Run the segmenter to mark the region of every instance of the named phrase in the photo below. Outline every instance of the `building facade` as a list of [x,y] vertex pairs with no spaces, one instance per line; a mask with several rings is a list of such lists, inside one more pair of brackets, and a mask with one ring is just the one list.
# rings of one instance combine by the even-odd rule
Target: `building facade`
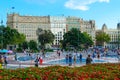
[[37,37],[36,32],[38,28],[40,28],[44,30],[51,30],[51,32],[55,35],[55,39],[53,43],[53,45],[58,45],[61,43],[58,41],[63,40],[63,35],[72,28],[76,28],[80,30],[82,32],[87,32],[92,38],[92,39],[94,42],[95,44],[95,21],[93,20],[88,21],[84,21],[83,19],[77,17],[67,16],[69,17],[61,16],[48,16],[50,15],[46,16],[27,16],[21,15],[14,13],[12,14],[7,14],[7,26],[9,26],[10,27],[18,30],[18,32],[25,34],[27,42],[28,41],[33,40],[37,41]]
[[54,46],[59,46],[60,44],[60,40],[63,40],[63,36],[65,32],[66,34],[66,20],[65,16],[50,16],[50,22],[51,32],[54,34],[55,38],[55,39],[53,43]]
[[101,30],[97,30],[97,32],[104,32],[109,35],[111,40],[110,41],[109,43],[104,43],[104,48],[106,45],[106,47],[114,49],[112,48],[119,48],[120,42],[120,30],[119,32],[120,28],[120,22],[119,24],[118,22],[117,27],[116,29],[108,29],[106,24],[103,24],[102,29]]
[[81,27],[79,20],[80,22],[80,18],[71,16],[67,16],[69,17],[66,17],[66,31],[70,31],[72,28],[76,28],[80,30],[80,25]]
[[94,43],[95,46],[96,43],[95,37],[96,33],[96,25],[94,20],[84,21],[86,20],[80,19],[80,28],[81,32],[85,32],[89,34],[91,37]]
[[94,43],[94,46],[96,42],[95,41],[96,27],[95,22],[96,21],[92,20],[87,21],[82,19],[78,17],[75,17],[69,16],[67,17],[66,18],[66,30],[68,31],[73,28],[77,28],[78,29],[82,32],[85,32],[90,35]]
[[49,16],[22,16],[18,14],[12,13],[14,14],[8,14],[7,17],[7,26],[11,26],[10,27],[18,30],[18,32],[25,34],[27,42],[28,41],[33,40],[37,41],[37,38],[36,31],[39,27],[40,28],[44,30],[50,30],[50,21]]

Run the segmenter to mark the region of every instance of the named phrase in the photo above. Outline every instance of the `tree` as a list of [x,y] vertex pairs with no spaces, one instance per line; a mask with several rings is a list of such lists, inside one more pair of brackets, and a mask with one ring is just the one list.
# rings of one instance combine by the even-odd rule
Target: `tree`
[[24,48],[24,50],[27,49],[28,49],[28,42],[26,41],[24,41],[21,46],[23,50]]
[[98,42],[98,45],[103,46],[104,46],[104,42],[108,43],[110,40],[110,36],[104,32],[103,32],[96,34],[96,42]]
[[12,44],[19,44],[25,42],[26,38],[24,34],[20,33],[22,34],[18,34],[18,36],[15,36],[14,43]]
[[49,30],[43,30],[40,28],[38,28],[36,32],[37,36],[38,36],[38,40],[42,47],[43,48],[45,48],[45,44],[50,43],[52,43],[53,42],[55,37],[54,37],[53,33]]
[[0,48],[3,48],[3,40],[4,42],[3,37],[3,32],[4,26],[0,26]]
[[37,50],[37,42],[33,40],[30,40],[29,44],[28,42],[30,50]]
[[93,45],[93,42],[91,36],[85,32],[83,32],[83,34],[85,38],[84,42],[85,40],[85,45],[87,49],[88,47]]
[[85,38],[83,34],[77,29],[76,28],[72,28],[71,30],[64,34],[62,44],[63,48],[69,47],[74,48],[76,49],[80,47],[80,45],[84,43],[84,38]]
[[0,26],[0,34],[1,38],[0,36],[1,40],[0,38],[1,41],[0,41],[3,46],[1,47],[6,48],[6,46],[10,44],[14,45],[15,43],[15,45],[23,42],[24,40],[25,42],[25,36],[24,35],[19,33],[16,29],[11,29],[10,27]]

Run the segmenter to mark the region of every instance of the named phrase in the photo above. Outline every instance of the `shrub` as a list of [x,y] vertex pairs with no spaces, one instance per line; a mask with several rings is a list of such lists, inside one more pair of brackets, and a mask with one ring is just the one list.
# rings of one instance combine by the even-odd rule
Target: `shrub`
[[104,64],[92,64],[80,67],[73,67],[75,68],[69,67],[55,66],[51,66],[42,68],[32,67],[21,69],[12,70],[8,69],[1,69],[0,72],[0,80],[2,79],[3,80],[120,80],[120,64],[114,64],[106,63]]

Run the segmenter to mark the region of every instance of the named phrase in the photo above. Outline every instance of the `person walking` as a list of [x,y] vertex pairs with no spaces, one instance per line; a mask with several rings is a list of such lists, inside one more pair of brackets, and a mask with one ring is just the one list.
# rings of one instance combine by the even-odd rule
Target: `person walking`
[[66,56],[66,64],[68,64],[69,57],[67,53]]
[[92,58],[95,58],[95,53],[93,53],[92,56]]
[[81,64],[82,61],[82,54],[80,52],[79,58]]
[[100,58],[100,53],[98,51],[97,55],[98,61]]
[[69,57],[69,66],[73,65],[72,64],[72,54],[70,52]]
[[4,54],[4,68],[7,68],[7,63],[8,65],[7,58]]
[[15,52],[15,56],[14,57],[16,62],[17,60],[17,54]]
[[76,55],[74,55],[73,59],[74,63],[74,67],[76,63]]
[[41,56],[39,60],[40,65],[42,65],[43,61],[43,58]]
[[38,55],[35,61],[35,67],[38,67],[38,64],[39,60]]
[[86,64],[91,64],[92,60],[93,61],[91,57],[90,58],[90,53],[86,59]]

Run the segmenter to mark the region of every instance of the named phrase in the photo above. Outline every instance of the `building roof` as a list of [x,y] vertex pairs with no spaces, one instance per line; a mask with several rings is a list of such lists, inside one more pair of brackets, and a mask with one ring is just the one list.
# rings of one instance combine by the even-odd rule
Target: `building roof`
[[102,29],[103,30],[107,30],[107,28],[106,24],[103,24]]

